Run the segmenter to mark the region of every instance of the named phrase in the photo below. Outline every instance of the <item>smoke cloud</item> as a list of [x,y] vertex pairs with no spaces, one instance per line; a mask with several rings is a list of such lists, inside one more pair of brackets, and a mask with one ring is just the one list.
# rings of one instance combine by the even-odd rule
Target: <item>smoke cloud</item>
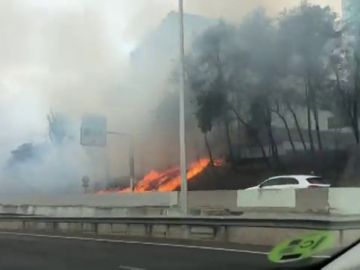
[[[21,187],[30,187],[31,191],[49,191],[79,189],[81,176],[88,173],[95,178],[101,178],[108,170],[117,175],[127,175],[127,142],[116,138],[109,138],[109,169],[104,165],[106,152],[86,149],[79,146],[78,130],[81,116],[85,113],[98,113],[106,116],[109,123],[109,129],[134,133],[146,132],[152,112],[158,101],[158,97],[151,98],[152,89],[144,89],[147,83],[141,74],[130,74],[129,53],[144,40],[147,34],[154,30],[169,12],[177,9],[177,1],[159,0],[91,0],[1,0],[0,6],[0,121],[1,125],[0,140],[0,183],[14,192]],[[234,22],[240,21],[243,16],[261,4],[271,13],[276,13],[286,6],[285,1],[255,0],[246,1],[232,0],[213,1],[205,0],[185,0],[186,12],[213,18],[221,18]],[[59,111],[72,120],[74,139],[59,148],[49,142],[46,116],[50,110]],[[28,161],[9,172],[6,166],[11,156],[11,151],[23,143],[32,143],[40,148],[41,162]],[[337,1],[317,0],[323,4],[330,4]],[[290,0],[288,5],[295,5],[300,1]],[[170,72],[157,67],[161,73]],[[340,4],[336,4],[335,8],[340,9]]]

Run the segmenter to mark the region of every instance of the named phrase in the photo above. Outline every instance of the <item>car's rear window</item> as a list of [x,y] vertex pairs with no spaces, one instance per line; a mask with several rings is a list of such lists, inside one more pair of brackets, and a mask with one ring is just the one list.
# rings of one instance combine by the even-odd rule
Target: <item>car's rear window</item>
[[307,181],[311,184],[330,184],[327,181],[320,177],[313,177],[311,178],[307,178]]

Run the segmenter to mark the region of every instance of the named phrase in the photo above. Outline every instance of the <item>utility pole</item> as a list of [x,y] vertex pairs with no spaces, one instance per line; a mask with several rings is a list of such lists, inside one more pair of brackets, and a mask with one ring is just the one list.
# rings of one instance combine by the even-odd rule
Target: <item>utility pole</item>
[[183,0],[179,0],[179,21],[180,27],[179,31],[180,35],[180,60],[181,64],[180,73],[180,79],[179,100],[180,113],[179,117],[180,123],[179,127],[180,151],[180,165],[181,183],[180,200],[180,204],[183,215],[187,215],[188,211],[187,194],[187,187],[186,164],[186,154],[185,131],[185,101],[184,103],[185,97],[185,66],[184,31],[184,23]]
[[135,179],[135,173],[134,150],[134,140],[133,136],[130,136],[129,139],[129,160],[130,178],[130,186],[131,192],[134,192],[135,184],[134,185]]

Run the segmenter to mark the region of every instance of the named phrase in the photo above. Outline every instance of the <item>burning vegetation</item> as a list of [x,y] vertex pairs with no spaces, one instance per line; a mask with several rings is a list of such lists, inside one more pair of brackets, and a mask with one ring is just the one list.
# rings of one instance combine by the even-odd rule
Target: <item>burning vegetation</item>
[[[181,186],[180,170],[178,166],[162,171],[158,171],[152,170],[143,177],[142,179],[138,180],[135,186],[135,192],[140,192],[155,191],[164,192],[177,190]],[[198,160],[191,163],[188,167],[187,174],[187,178],[188,182],[192,181],[207,168],[210,166],[210,159],[206,158],[203,158]],[[98,192],[98,194],[130,192],[130,188],[119,188],[117,189],[109,189],[103,190]],[[221,166],[222,162],[218,160],[214,162],[214,166]]]

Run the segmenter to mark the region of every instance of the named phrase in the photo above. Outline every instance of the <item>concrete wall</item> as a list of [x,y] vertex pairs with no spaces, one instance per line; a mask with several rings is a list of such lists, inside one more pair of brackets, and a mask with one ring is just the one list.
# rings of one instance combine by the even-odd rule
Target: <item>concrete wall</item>
[[247,211],[283,211],[295,213],[316,213],[325,214],[348,215],[360,215],[360,205],[359,201],[360,195],[360,188],[332,188],[328,189],[310,189],[288,190],[246,190],[238,191],[237,206],[241,209]]
[[69,194],[45,196],[12,196],[0,195],[0,205],[26,205],[49,206],[74,206],[105,207],[143,207],[141,206],[169,207],[177,205],[178,201],[178,196],[177,192],[167,192],[157,193],[150,192],[146,193],[134,193],[108,194],[104,195],[86,194]]
[[188,197],[188,201],[189,207],[194,208],[202,208],[225,209],[237,209],[237,202],[236,204],[237,197],[237,191],[236,190],[232,191],[193,191],[189,192]]
[[[360,205],[358,201],[360,197],[360,188],[332,188],[326,189],[282,190],[250,190],[228,191],[201,191],[189,192],[188,197],[190,213],[196,215],[228,215],[234,212],[278,212],[323,214],[360,215]],[[47,197],[43,196],[25,197],[16,196],[12,197],[0,196],[0,214],[17,214],[66,217],[112,217],[135,216],[176,216],[180,214],[178,206],[178,192],[170,192],[168,193],[147,193],[100,195],[71,195]]]
[[333,189],[329,189],[329,200],[328,200],[330,211],[335,214],[360,214],[360,188],[331,188]]
[[[0,213],[31,215],[69,217],[104,217],[141,216],[157,216],[161,215],[176,216],[180,215],[178,204],[178,192],[158,193],[152,193],[148,193],[97,195],[91,194],[83,195],[85,194],[54,196],[8,196],[0,195]],[[213,214],[217,211],[216,215],[222,215],[221,210],[237,210],[237,191],[195,191],[188,193],[188,202],[191,213],[208,215]]]
[[176,208],[178,204],[178,192],[158,193],[152,193],[143,193],[129,194],[131,193],[105,195],[85,194],[50,196],[12,196],[14,197],[0,195],[0,214],[9,214],[32,215],[67,217],[112,217],[135,216],[151,216],[168,215],[168,209]]
[[302,189],[300,190],[296,190],[295,197],[296,195],[296,212],[307,213],[328,213],[329,211],[329,204],[328,200],[329,194],[329,190],[327,189]]
[[237,194],[237,206],[243,208],[257,208],[268,207],[275,208],[279,207],[284,208],[296,208],[296,203],[295,190],[239,190]]
[[124,217],[145,216],[149,216],[176,215],[176,208],[171,210],[175,213],[171,213],[170,208],[166,207],[136,207],[132,208],[112,207],[94,207],[72,206],[22,206],[4,205],[0,205],[0,214],[34,215],[38,216],[61,217]]

